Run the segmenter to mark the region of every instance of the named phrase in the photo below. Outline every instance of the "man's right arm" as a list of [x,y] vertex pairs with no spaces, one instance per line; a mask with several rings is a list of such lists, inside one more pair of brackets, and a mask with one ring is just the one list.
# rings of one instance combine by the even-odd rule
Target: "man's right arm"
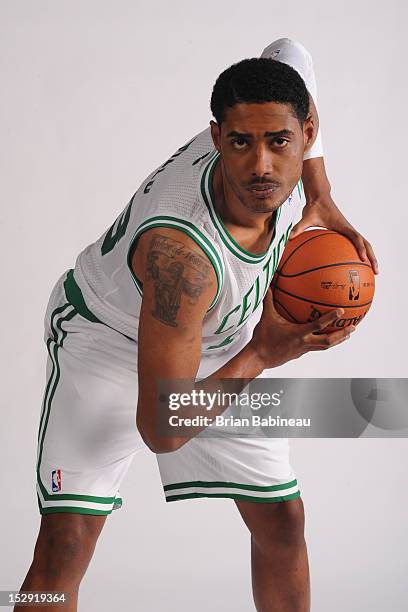
[[[276,367],[311,350],[321,350],[342,342],[349,335],[351,328],[330,334],[314,335],[315,331],[321,331],[338,316],[334,311],[323,316],[315,322],[299,325],[290,323],[279,316],[273,306],[271,289],[264,299],[262,316],[254,331],[251,341],[234,357],[210,376],[194,384],[201,358],[202,329],[204,317],[217,291],[217,281],[215,272],[208,258],[197,244],[188,236],[181,231],[168,228],[156,228],[145,232],[141,237],[132,259],[132,270],[143,283],[143,294],[138,333],[138,371],[139,391],[137,411],[137,425],[142,437],[151,450],[157,453],[173,451],[179,448],[198,433],[205,426],[193,429],[185,436],[159,436],[156,419],[158,402],[157,391],[160,380],[188,379],[192,381],[191,388],[214,392],[218,388],[218,379],[238,379],[234,392],[238,393],[265,369]],[[183,407],[178,412],[179,416],[191,416],[190,407]],[[211,416],[222,413],[227,406],[213,408]]]

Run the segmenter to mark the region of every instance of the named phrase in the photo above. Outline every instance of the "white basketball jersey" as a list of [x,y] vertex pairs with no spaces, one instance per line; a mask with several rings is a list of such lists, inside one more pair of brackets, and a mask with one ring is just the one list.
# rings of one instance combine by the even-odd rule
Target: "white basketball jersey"
[[303,205],[301,180],[275,216],[275,233],[268,249],[262,254],[253,254],[241,247],[230,234],[216,211],[212,186],[213,172],[219,155],[213,145],[209,127],[179,149],[144,181],[111,227],[94,243],[85,248],[78,256],[74,271],[74,277],[89,311],[104,323],[137,341],[138,325],[143,289],[142,284],[131,271],[131,259],[141,233],[152,228],[171,227],[186,233],[201,247],[213,266],[218,280],[217,293],[204,318],[202,332],[202,353],[198,378],[208,376],[228,361],[245,346],[252,336],[252,332],[262,313],[262,302],[280,258],[299,209]]

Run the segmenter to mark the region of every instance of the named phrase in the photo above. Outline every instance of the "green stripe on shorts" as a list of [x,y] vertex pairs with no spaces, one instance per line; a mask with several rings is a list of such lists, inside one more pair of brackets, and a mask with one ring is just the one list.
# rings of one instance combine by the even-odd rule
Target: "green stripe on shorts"
[[170,484],[164,486],[164,491],[186,488],[200,487],[204,488],[236,488],[251,491],[268,492],[287,489],[297,485],[297,480],[295,479],[290,482],[276,485],[266,486],[251,485],[238,483],[215,481],[216,482],[206,481],[195,481]]
[[227,498],[242,501],[248,501],[262,503],[271,503],[288,501],[300,497],[300,491],[291,494],[274,497],[263,497],[247,496],[242,494],[214,493],[195,493],[172,495],[166,497],[166,502],[170,502],[179,500],[199,498]]
[[58,358],[58,350],[62,347],[68,332],[62,329],[63,323],[72,319],[77,313],[75,307],[68,303],[55,309],[51,316],[51,330],[54,338],[48,338],[47,345],[48,352],[52,363],[52,370],[45,390],[42,413],[39,426],[38,439],[39,451],[37,465],[37,480],[38,486],[45,503],[49,501],[54,502],[76,502],[80,501],[107,506],[106,510],[89,508],[78,506],[43,506],[37,493],[39,507],[41,514],[47,514],[55,512],[72,512],[86,514],[110,514],[113,508],[122,506],[122,499],[114,496],[108,497],[64,493],[60,494],[49,494],[41,480],[40,469],[44,442],[52,407],[52,403],[60,378],[60,368]]

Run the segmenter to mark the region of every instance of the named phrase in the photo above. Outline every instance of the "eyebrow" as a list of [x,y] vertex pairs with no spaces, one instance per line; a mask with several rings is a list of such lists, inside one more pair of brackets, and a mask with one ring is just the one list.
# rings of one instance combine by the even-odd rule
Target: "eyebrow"
[[[293,136],[294,132],[288,129],[282,129],[284,130],[274,131],[268,131],[264,133],[264,137],[266,138],[270,137],[285,136]],[[242,133],[235,130],[234,130],[227,133],[226,137],[240,137],[251,138],[254,136],[250,133]]]

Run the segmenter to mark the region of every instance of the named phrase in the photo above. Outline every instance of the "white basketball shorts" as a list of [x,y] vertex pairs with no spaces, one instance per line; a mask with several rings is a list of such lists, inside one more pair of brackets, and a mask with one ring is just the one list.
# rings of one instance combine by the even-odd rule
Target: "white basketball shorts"
[[[137,375],[137,342],[101,322],[88,309],[71,270],[62,275],[53,288],[45,315],[45,340],[48,351],[45,389],[39,425],[37,461],[37,496],[41,514],[60,512],[106,515],[122,505],[119,487],[136,453],[145,447],[136,426],[136,413],[138,392]],[[157,455],[166,501],[206,497],[228,498],[258,502],[280,502],[290,500],[300,496],[297,480],[289,462],[289,446],[287,438],[194,438],[174,452]]]

